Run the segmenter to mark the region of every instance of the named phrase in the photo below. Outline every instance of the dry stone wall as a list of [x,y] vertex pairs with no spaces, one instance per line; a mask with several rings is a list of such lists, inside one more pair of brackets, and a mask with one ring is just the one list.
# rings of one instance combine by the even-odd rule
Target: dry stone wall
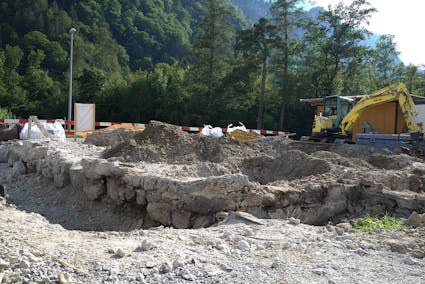
[[[112,203],[118,206],[135,206],[136,210],[140,210],[140,217],[145,210],[147,211],[147,224],[173,226],[179,228],[202,227],[211,225],[214,221],[215,212],[224,211],[234,211],[240,209],[248,210],[252,207],[262,206],[262,192],[255,183],[250,183],[247,176],[240,174],[232,174],[209,177],[199,177],[181,180],[176,177],[170,177],[158,175],[147,167],[141,169],[136,166],[92,156],[99,151],[95,146],[85,145],[87,152],[82,155],[81,150],[78,146],[71,142],[63,144],[53,141],[32,142],[28,141],[17,141],[3,146],[2,151],[10,165],[20,174],[28,172],[35,172],[42,176],[51,180],[59,188],[70,184],[76,190],[82,191],[89,200]],[[93,150],[90,158],[89,150]]]
[[425,205],[425,165],[422,160],[392,153],[353,145],[318,145],[286,140],[280,137],[266,138],[244,142],[223,138],[201,137],[182,133],[177,127],[157,122],[150,123],[145,133],[137,134],[124,143],[115,143],[113,148],[74,142],[42,141],[11,141],[0,146],[0,160],[9,164],[16,176],[34,172],[48,179],[58,188],[69,188],[82,193],[87,199],[132,211],[143,227],[161,225],[179,228],[197,228],[211,226],[216,220],[216,214],[223,211],[245,211],[261,218],[283,218],[295,217],[308,224],[325,224],[330,220],[369,213],[374,214],[389,212],[407,216],[413,211],[423,212]]

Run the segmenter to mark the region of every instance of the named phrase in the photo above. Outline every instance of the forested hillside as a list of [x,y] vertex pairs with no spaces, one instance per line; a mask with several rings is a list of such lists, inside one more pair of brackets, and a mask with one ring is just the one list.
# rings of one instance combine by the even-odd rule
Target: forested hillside
[[[18,115],[27,115],[32,112],[44,116],[54,117],[63,116],[63,106],[69,62],[69,31],[72,26],[76,29],[74,48],[74,76],[76,80],[77,93],[85,100],[90,100],[96,96],[107,77],[122,77],[138,70],[149,70],[159,63],[190,62],[190,50],[194,35],[194,28],[206,11],[207,1],[173,0],[160,1],[156,0],[132,1],[114,0],[96,1],[92,0],[84,1],[58,1],[38,0],[32,1],[20,0],[16,1],[2,0],[0,4],[0,43],[3,72],[5,77],[12,80],[6,80],[0,91],[0,106],[6,106]],[[236,30],[248,26],[248,20],[233,6],[227,5],[233,14],[231,21]],[[48,100],[49,108],[40,107]]]
[[424,75],[418,72],[418,66],[404,66],[398,59],[396,40],[390,35],[383,35],[378,39],[375,47],[362,44],[370,33],[362,27],[375,12],[364,0],[354,0],[351,5],[338,5],[329,10],[317,9],[308,12],[300,10],[301,0],[279,0],[274,2],[257,0],[131,0],[75,0],[0,0],[0,113],[4,116],[26,117],[31,114],[44,118],[57,118],[66,116],[69,76],[70,29],[75,27],[74,44],[73,97],[75,101],[96,103],[96,120],[108,121],[147,122],[152,119],[179,124],[201,125],[207,123],[224,126],[232,122],[243,121],[250,127],[281,129],[303,133],[309,131],[313,110],[298,103],[300,97],[316,97],[335,94],[365,94],[394,81],[403,81],[414,94],[424,95]]
[[231,0],[233,4],[239,7],[250,21],[254,23],[257,22],[260,18],[265,17],[269,17],[270,15],[270,9],[272,1],[270,0]]

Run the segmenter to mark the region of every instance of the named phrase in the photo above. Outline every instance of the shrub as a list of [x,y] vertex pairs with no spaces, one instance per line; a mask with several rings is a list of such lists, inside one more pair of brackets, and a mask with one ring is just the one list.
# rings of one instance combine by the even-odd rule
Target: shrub
[[366,232],[375,232],[381,229],[392,230],[396,230],[403,226],[404,222],[392,216],[390,216],[388,212],[382,217],[372,217],[368,214],[363,218],[355,222],[354,227],[355,228],[361,231]]
[[1,108],[0,106],[0,118],[7,119],[11,119],[16,117],[7,109],[5,108]]

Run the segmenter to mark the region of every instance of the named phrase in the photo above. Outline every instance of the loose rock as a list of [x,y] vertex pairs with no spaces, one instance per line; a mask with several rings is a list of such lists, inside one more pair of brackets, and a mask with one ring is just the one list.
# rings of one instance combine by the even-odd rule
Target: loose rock
[[418,214],[415,210],[409,217],[406,223],[411,226],[415,228],[425,226],[425,214]]
[[240,250],[245,251],[249,250],[250,248],[250,246],[248,242],[244,240],[240,240],[239,242],[238,240],[237,246]]
[[144,251],[146,251],[156,248],[156,245],[154,243],[147,240],[145,240],[142,242],[141,249]]
[[168,262],[164,262],[160,265],[159,272],[162,274],[168,273],[172,271],[172,265]]
[[418,260],[417,260],[414,258],[410,256],[408,256],[402,261],[406,264],[411,265],[415,265],[419,264]]
[[119,258],[122,258],[126,256],[127,254],[125,251],[120,248],[115,252],[115,256]]
[[299,225],[301,221],[300,220],[293,217],[290,217],[288,220],[290,224],[295,225]]
[[2,259],[0,259],[0,272],[5,270],[9,268],[10,267],[10,263]]

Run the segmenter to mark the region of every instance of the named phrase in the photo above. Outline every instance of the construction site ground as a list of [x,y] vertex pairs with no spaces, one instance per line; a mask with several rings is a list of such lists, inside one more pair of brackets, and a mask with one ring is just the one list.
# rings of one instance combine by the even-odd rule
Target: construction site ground
[[[0,183],[5,190],[7,202],[0,202],[0,283],[424,283],[425,259],[425,164],[423,159],[355,145],[316,144],[289,140],[282,137],[269,137],[246,141],[239,141],[225,137],[203,137],[183,132],[176,126],[153,121],[143,132],[116,129],[106,133],[89,135],[87,142],[62,142],[47,140],[6,142],[0,145]],[[374,233],[365,233],[353,228],[354,221],[368,214],[373,215],[392,214],[407,223],[402,228],[394,231],[381,229]]]

